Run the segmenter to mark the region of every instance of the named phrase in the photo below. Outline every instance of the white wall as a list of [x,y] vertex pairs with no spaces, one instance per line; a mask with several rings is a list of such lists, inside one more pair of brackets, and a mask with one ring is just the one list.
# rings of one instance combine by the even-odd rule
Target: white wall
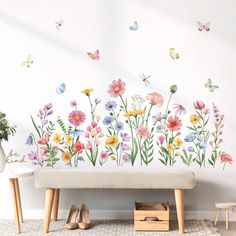
[[[189,115],[193,112],[192,103],[196,100],[203,100],[210,108],[213,101],[217,104],[221,112],[225,114],[224,141],[222,148],[232,155],[235,153],[234,136],[236,113],[234,109],[235,90],[236,32],[234,25],[236,1],[184,1],[120,0],[60,1],[0,0],[0,110],[6,112],[10,122],[17,125],[17,134],[3,145],[7,155],[12,149],[20,155],[18,159],[33,149],[25,145],[26,138],[33,129],[30,119],[30,113],[34,116],[44,104],[52,102],[54,107],[54,120],[59,115],[66,119],[71,109],[69,103],[72,99],[76,99],[81,109],[89,115],[87,98],[79,92],[86,87],[94,87],[96,96],[102,99],[102,104],[100,110],[101,115],[105,114],[103,108],[105,101],[109,99],[106,91],[112,80],[120,78],[126,81],[127,97],[137,93],[145,96],[149,92],[157,91],[163,95],[166,103],[169,93],[169,87],[173,84],[178,84],[178,91],[175,95],[173,102],[184,104],[188,111],[187,116],[182,120],[187,124]],[[195,189],[186,192],[186,207],[188,211],[213,211],[215,201],[223,201],[234,200],[236,195],[235,172],[235,163],[228,165],[223,172],[220,161],[214,169],[209,166],[201,169],[195,165],[188,167],[179,161],[175,167],[165,167],[156,159],[152,164],[152,168],[162,169],[181,168],[192,170],[196,173],[198,182]],[[85,190],[81,191],[62,191],[61,209],[68,209],[71,203],[86,202],[93,210],[132,210],[134,200],[168,200],[173,204],[173,194],[168,191],[147,191],[139,190],[135,191],[113,190]],[[33,177],[21,180],[22,202],[25,209],[32,210],[42,210],[44,206],[44,198],[43,191],[33,188]],[[0,213],[1,218],[7,217],[11,204],[8,183],[2,179],[0,185],[1,192]],[[204,22],[211,21],[210,32],[198,32],[196,23],[198,20]],[[209,78],[220,87],[212,94],[203,86]],[[139,78],[140,73],[150,74],[151,85],[146,87],[142,83]],[[101,60],[93,61],[87,56],[87,52],[92,52],[100,48]],[[30,53],[34,61],[30,68],[25,68],[20,65]],[[177,60],[170,59],[168,51],[171,46],[175,48],[181,57]],[[67,88],[65,94],[59,95],[54,91],[62,82],[66,82]],[[139,29],[135,32],[129,31],[129,27],[135,19],[139,22]],[[55,29],[55,21],[63,19],[64,23],[60,30]],[[90,162],[80,164],[78,168],[91,167]],[[111,160],[105,167],[117,168]],[[8,164],[9,169],[13,165],[18,167],[22,164]],[[32,166],[29,160],[23,166]],[[29,218],[34,213],[28,211]]]

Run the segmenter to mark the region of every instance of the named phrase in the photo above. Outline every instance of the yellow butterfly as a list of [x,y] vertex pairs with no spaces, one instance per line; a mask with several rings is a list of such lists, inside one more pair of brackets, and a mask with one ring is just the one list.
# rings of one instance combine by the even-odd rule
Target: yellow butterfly
[[175,50],[174,48],[170,48],[169,51],[170,57],[173,59],[179,59],[179,55]]
[[24,66],[28,68],[33,64],[33,60],[31,56],[32,55],[28,55],[27,60],[22,63],[21,62],[21,66]]

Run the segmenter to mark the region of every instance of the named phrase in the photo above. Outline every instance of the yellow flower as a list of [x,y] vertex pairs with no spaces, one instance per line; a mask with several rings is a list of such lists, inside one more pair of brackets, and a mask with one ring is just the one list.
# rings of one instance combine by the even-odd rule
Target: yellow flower
[[83,94],[84,94],[88,96],[90,96],[91,93],[94,92],[93,88],[87,88],[81,91]]
[[113,155],[111,155],[110,158],[112,160],[116,160],[116,157]]
[[57,134],[55,134],[53,138],[53,141],[57,143],[61,142],[61,135]]
[[70,161],[72,157],[71,156],[70,152],[68,151],[61,154],[63,155],[61,157],[63,161],[68,162]]
[[68,134],[65,138],[65,142],[68,144],[71,144],[73,140],[73,137],[69,135]]
[[143,110],[139,109],[136,109],[128,111],[126,114],[123,115],[126,117],[131,117],[144,114],[146,112]]
[[180,152],[176,152],[175,154],[176,156],[180,156]]
[[168,144],[167,147],[168,152],[171,153],[173,151],[174,151],[175,148],[173,144]]
[[196,124],[201,120],[200,116],[196,114],[192,114],[190,117],[190,121],[192,124]]
[[183,140],[180,138],[176,138],[175,142],[176,146],[181,147],[183,144]]
[[108,137],[105,142],[106,147],[107,146],[116,147],[117,143],[118,145],[119,140],[117,136],[115,135],[111,135],[113,136]]

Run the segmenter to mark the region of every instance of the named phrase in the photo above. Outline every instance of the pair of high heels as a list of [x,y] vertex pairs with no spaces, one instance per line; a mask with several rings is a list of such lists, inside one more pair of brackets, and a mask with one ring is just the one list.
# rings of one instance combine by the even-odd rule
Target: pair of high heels
[[89,210],[87,206],[84,204],[82,204],[80,208],[75,205],[72,205],[70,209],[69,215],[66,223],[66,227],[70,230],[73,230],[79,228],[85,230],[90,228],[91,226],[89,214]]

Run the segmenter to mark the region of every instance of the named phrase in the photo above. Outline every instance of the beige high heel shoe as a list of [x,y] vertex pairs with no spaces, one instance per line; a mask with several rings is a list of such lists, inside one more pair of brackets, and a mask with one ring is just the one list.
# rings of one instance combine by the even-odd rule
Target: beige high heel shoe
[[78,219],[79,209],[76,205],[72,205],[70,209],[69,215],[65,226],[70,230],[73,230],[78,228]]
[[89,215],[89,211],[88,207],[84,204],[82,204],[80,208],[79,218],[79,222],[78,224],[79,228],[85,230],[91,228],[90,218]]

